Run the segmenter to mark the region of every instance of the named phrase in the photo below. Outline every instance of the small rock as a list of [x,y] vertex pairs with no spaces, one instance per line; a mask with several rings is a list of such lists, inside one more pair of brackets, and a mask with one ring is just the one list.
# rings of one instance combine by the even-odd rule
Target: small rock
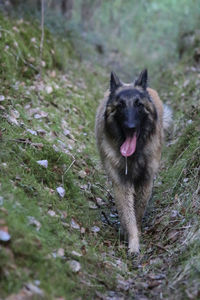
[[69,262],[68,260],[68,263],[71,269],[74,273],[78,273],[80,271],[81,267],[80,263],[79,262],[74,260],[70,260]]
[[48,167],[48,161],[46,160],[40,160],[36,162],[38,163],[38,164],[46,168]]
[[62,199],[65,195],[65,189],[62,187],[57,187],[56,190],[57,192],[60,196]]

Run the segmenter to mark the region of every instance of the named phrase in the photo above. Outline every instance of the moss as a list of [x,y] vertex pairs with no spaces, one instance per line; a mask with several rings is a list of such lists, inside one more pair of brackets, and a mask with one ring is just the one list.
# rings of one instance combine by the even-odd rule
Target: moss
[[[1,56],[0,60],[1,72],[1,80],[12,80],[17,77],[18,79],[27,78],[32,78],[34,75],[39,73],[41,64],[40,60],[41,52],[40,48],[41,38],[41,31],[38,24],[35,20],[27,21],[23,19],[15,20],[7,19],[2,15],[0,15],[0,25],[1,41],[0,46]],[[63,64],[62,58],[60,56],[60,52],[56,50],[55,43],[53,38],[50,34],[46,28],[45,31],[45,37],[43,45],[42,58],[42,67],[43,71],[56,67],[62,68]],[[65,45],[65,57],[67,57],[68,49],[70,49],[70,44],[66,42]]]

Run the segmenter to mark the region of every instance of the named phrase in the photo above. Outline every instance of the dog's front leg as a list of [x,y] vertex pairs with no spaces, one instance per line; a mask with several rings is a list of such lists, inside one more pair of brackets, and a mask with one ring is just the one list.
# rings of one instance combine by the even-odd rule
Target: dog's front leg
[[135,209],[137,221],[138,227],[141,228],[143,216],[144,216],[146,208],[152,193],[153,183],[153,178],[146,183],[137,190],[137,194],[135,200]]
[[118,185],[114,184],[114,190],[115,200],[118,212],[122,227],[127,231],[128,235],[128,243],[129,253],[138,253],[139,251],[139,242],[138,231],[135,213],[134,208],[134,191],[133,187]]

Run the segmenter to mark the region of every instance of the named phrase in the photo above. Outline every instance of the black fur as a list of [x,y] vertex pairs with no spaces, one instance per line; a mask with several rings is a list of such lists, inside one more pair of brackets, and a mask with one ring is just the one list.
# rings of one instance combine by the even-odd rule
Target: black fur
[[[125,87],[121,89],[116,89],[112,91],[108,100],[105,115],[106,132],[113,141],[117,148],[120,154],[120,147],[128,136],[132,136],[136,131],[137,138],[136,149],[132,156],[127,158],[128,168],[128,174],[124,177],[125,167],[125,157],[120,155],[120,164],[121,167],[118,171],[121,178],[122,182],[132,182],[136,187],[141,185],[151,177],[148,173],[147,163],[149,160],[148,154],[145,154],[143,150],[144,147],[155,131],[157,119],[157,111],[146,89],[139,89],[133,86],[134,87]],[[137,84],[139,83],[144,84],[143,80],[140,78]],[[110,115],[110,111],[112,111],[112,118]],[[151,109],[149,111],[149,105]]]

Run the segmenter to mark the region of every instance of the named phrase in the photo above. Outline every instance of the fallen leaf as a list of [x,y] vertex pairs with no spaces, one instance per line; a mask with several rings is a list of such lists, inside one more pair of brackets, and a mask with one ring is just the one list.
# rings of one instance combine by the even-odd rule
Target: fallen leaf
[[55,212],[56,211],[50,210],[49,209],[47,213],[51,216],[53,216],[51,217],[57,216]]
[[93,209],[97,209],[98,208],[96,204],[94,202],[90,201],[87,203],[89,204],[89,208]]
[[64,257],[65,252],[63,248],[59,248],[57,252],[57,256],[60,257]]
[[20,113],[16,110],[14,109],[10,111],[10,115],[14,118],[16,118],[16,119],[20,117]]
[[0,227],[0,241],[4,242],[8,242],[11,238],[10,234],[8,232],[8,227],[6,226],[2,226],[4,227]]
[[48,93],[46,94],[51,94],[53,92],[53,88],[50,86],[46,86],[45,91]]
[[84,227],[81,227],[81,231],[80,229],[81,234],[85,234],[86,230]]
[[67,217],[67,212],[65,211],[60,211],[61,217],[61,219],[66,219]]
[[100,228],[97,226],[93,226],[91,229],[92,232],[96,233],[100,231]]
[[75,229],[80,230],[80,226],[76,221],[76,220],[72,218],[71,221],[71,222],[70,224],[71,228]]
[[32,43],[36,43],[36,38],[34,37],[30,39],[32,40],[31,41]]
[[25,284],[26,289],[33,293],[34,294],[42,296],[44,295],[44,293],[40,288],[35,285],[31,283],[26,283],[28,284]]
[[100,206],[102,206],[106,205],[105,200],[104,202],[101,198],[97,197],[96,200],[97,204]]
[[1,195],[0,197],[0,206],[2,206],[4,201],[4,199]]
[[34,147],[40,150],[42,149],[44,145],[41,143],[32,143],[30,144],[33,148]]
[[40,111],[34,115],[34,118],[37,119],[44,118],[48,116],[48,113],[43,111]]
[[131,285],[133,285],[134,281],[134,279],[128,278],[130,279],[125,279],[120,275],[118,273],[117,284],[117,288],[118,290],[127,291],[130,289]]
[[47,132],[43,129],[39,129],[38,128],[37,133],[42,136],[46,135]]
[[83,179],[84,178],[88,175],[87,174],[84,170],[80,170],[82,171],[78,171],[80,172],[78,173],[79,177]]
[[177,218],[175,217],[179,216],[179,212],[176,210],[172,210],[171,213],[170,217],[173,218]]
[[65,195],[65,189],[62,187],[57,187],[56,190],[57,192],[60,196],[62,199]]
[[78,252],[73,250],[72,253],[72,255],[79,257],[83,256],[82,255],[82,254]]
[[80,271],[81,267],[80,263],[78,261],[74,260],[70,260],[69,262],[68,260],[68,263],[70,267],[70,268],[74,273],[78,273]]
[[36,162],[38,163],[38,164],[46,168],[48,167],[48,161],[46,160],[40,160]]
[[63,133],[65,136],[69,136],[70,134],[70,130],[66,129],[64,129]]
[[36,131],[31,129],[27,129],[27,132],[31,133],[33,135],[37,135],[37,132]]
[[16,118],[13,117],[9,115],[7,115],[5,116],[8,122],[13,125],[19,126],[19,124]]
[[30,216],[26,217],[28,218],[29,225],[34,225],[35,226],[37,231],[39,231],[41,227],[41,223],[34,218],[36,217]]

